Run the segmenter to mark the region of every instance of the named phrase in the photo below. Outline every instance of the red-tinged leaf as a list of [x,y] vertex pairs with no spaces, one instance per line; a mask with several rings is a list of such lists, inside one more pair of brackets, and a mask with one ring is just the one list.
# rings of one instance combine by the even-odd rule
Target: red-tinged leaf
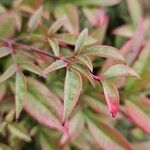
[[15,75],[15,73],[17,70],[17,65],[16,64],[12,64],[0,77],[0,83],[4,82],[6,80],[12,76],[14,73]]
[[110,6],[118,4],[120,1],[121,0],[87,0],[89,1],[83,0],[76,0],[75,3],[80,6]]
[[93,72],[93,67],[92,63],[90,59],[87,55],[80,55],[75,57],[77,58],[77,59],[82,62],[83,65],[87,66],[90,71]]
[[8,86],[4,83],[0,85],[0,103],[2,101],[6,93],[7,87]]
[[104,93],[107,104],[109,110],[112,115],[112,117],[115,117],[119,110],[119,94],[118,90],[114,84],[111,82],[106,80],[102,82]]
[[[113,149],[118,150],[122,150],[126,149],[124,147],[120,145],[111,138],[109,137],[109,133],[107,136],[107,134],[102,131],[104,130],[100,130],[99,127],[96,126],[93,122],[88,119],[87,122],[88,128],[94,140],[94,141],[97,145],[99,149],[110,150],[115,150]],[[130,150],[132,149],[128,147],[128,150],[130,149]]]
[[133,1],[129,0],[126,0],[129,11],[133,26],[136,26],[137,25],[139,20],[142,16],[142,7],[141,6],[143,5],[141,5],[139,0],[131,0]]
[[72,141],[78,137],[82,130],[84,126],[84,117],[82,113],[81,112],[77,112],[79,113],[75,114],[75,116],[73,116],[69,123],[69,127],[68,127],[69,129],[68,134],[64,134],[61,139],[61,144],[63,145],[67,143],[65,142],[69,142]]
[[9,48],[5,47],[0,47],[0,58],[1,58],[10,54],[11,52],[11,50]]
[[68,4],[60,6],[55,9],[55,15],[58,20],[65,17],[65,21],[63,25],[64,27],[69,33],[74,34],[78,34],[79,30],[79,18],[77,8],[75,5],[71,4]]
[[150,146],[150,141],[145,141],[141,142],[137,142],[133,144],[134,148],[134,150],[149,150]]
[[50,109],[52,113],[53,112],[60,120],[61,121],[62,121],[63,115],[63,106],[60,99],[59,99],[57,95],[55,95],[52,91],[51,93],[50,89],[43,84],[37,80],[36,80],[33,78],[28,78],[27,81],[28,87],[28,91],[36,97]]
[[88,30],[86,27],[80,34],[76,42],[75,46],[75,50],[74,51],[76,52],[80,50],[82,50],[80,49],[84,46],[86,39],[87,41],[88,34]]
[[55,21],[51,26],[48,31],[48,32],[50,35],[54,35],[64,24],[65,20],[65,18],[62,18],[62,19]]
[[16,119],[18,119],[23,108],[23,104],[25,97],[27,89],[26,85],[26,81],[24,76],[23,73],[18,71],[16,75],[16,86],[15,99],[16,113]]
[[24,62],[20,62],[22,63],[20,64],[22,68],[36,74],[41,75],[42,74],[42,70],[36,66],[36,65],[31,62],[23,61]]
[[8,128],[12,136],[16,137],[27,142],[30,142],[31,140],[31,138],[24,127],[25,126],[23,126],[20,124],[10,124],[9,123]]
[[28,27],[30,31],[34,31],[36,29],[39,24],[40,23],[42,14],[43,8],[41,5],[34,13],[31,17],[28,23]]
[[72,64],[72,68],[74,68],[76,70],[88,79],[95,88],[95,80],[94,80],[92,75],[89,70],[82,65],[78,64],[74,64],[73,66]]
[[140,128],[146,133],[150,135],[150,127],[149,129],[150,123],[150,118],[146,113],[145,114],[143,110],[142,112],[142,109],[132,102],[130,101],[126,101],[125,106],[125,112],[133,123]]
[[58,41],[54,39],[50,40],[52,39],[48,39],[48,41],[53,51],[56,56],[60,56],[59,55],[60,52],[58,51],[60,51]]
[[124,76],[129,76],[134,77],[138,79],[141,78],[139,76],[133,69],[128,66],[120,64],[116,64],[118,65],[114,65],[107,69],[103,74],[104,77],[108,78],[112,77],[116,77],[121,76],[119,77]]
[[[77,38],[77,36],[71,34],[65,33],[61,34],[58,34],[54,35],[54,38],[58,40],[60,44],[64,44],[75,45]],[[85,45],[91,45],[95,43],[96,41],[96,39],[92,38],[94,37],[88,36],[87,41],[86,39]]]
[[26,93],[26,98],[24,102],[24,107],[27,112],[37,121],[42,124],[48,127],[56,129],[60,131],[63,131],[63,128],[60,121],[56,118],[48,108],[41,102],[40,101],[37,97],[35,97],[29,93],[27,95]]
[[43,72],[44,75],[53,71],[66,67],[68,63],[63,61],[64,60],[58,60],[54,62],[50,65],[50,66],[46,68]]
[[82,87],[82,80],[80,75],[77,71],[69,69],[68,69],[66,73],[65,81],[64,92],[64,119],[65,119],[70,115],[76,104],[80,95],[80,94]]
[[123,56],[121,54],[116,48],[109,46],[101,45],[103,46],[96,45],[98,46],[95,46],[87,47],[85,51],[85,54],[89,55],[93,55],[96,56],[109,58],[122,61],[124,62],[125,61]]
[[107,110],[107,107],[101,102],[99,101],[101,100],[98,100],[90,96],[84,96],[83,99],[89,107],[93,110],[98,113],[103,114],[107,116],[109,116],[109,114]]

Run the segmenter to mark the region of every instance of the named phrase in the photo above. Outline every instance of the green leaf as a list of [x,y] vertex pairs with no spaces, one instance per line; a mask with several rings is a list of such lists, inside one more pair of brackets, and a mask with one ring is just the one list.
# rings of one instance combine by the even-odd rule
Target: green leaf
[[18,71],[16,75],[16,91],[15,98],[16,112],[16,119],[18,119],[23,108],[23,103],[25,98],[26,90],[27,92],[26,82],[25,78],[22,72]]
[[48,39],[48,41],[53,51],[56,56],[59,56],[59,50],[60,52],[58,41],[54,39],[50,40],[52,39]]
[[11,52],[11,50],[9,48],[5,47],[0,47],[0,58],[1,58],[10,54]]
[[44,75],[53,71],[66,67],[68,63],[63,61],[64,60],[58,60],[54,62],[50,65],[50,66],[46,68],[43,72]]
[[119,94],[118,90],[115,85],[111,82],[106,80],[105,80],[103,81],[102,82],[103,88],[106,101],[107,105],[109,110],[112,115],[112,117],[115,117],[119,110]]
[[93,71],[93,67],[92,63],[90,59],[87,55],[78,55],[80,56],[76,56],[76,57],[79,61],[83,63],[83,65],[86,65],[92,73]]
[[26,129],[20,124],[9,124],[8,127],[9,130],[12,135],[13,136],[18,138],[27,142],[30,142],[31,140],[31,138],[26,131]]
[[126,104],[125,107],[125,112],[129,118],[134,124],[140,128],[146,133],[150,135],[150,127],[149,129],[150,123],[150,119],[149,115],[144,112],[141,108],[142,107],[135,104],[131,101],[128,100],[124,103]]
[[103,74],[104,77],[108,78],[112,77],[125,76],[129,76],[134,77],[138,79],[140,78],[138,74],[131,68],[128,66],[120,64],[119,64],[112,66],[106,70]]
[[73,66],[72,64],[72,68],[76,69],[76,70],[87,78],[95,88],[95,82],[92,75],[89,70],[82,65],[78,64],[74,64]]
[[82,80],[80,75],[77,71],[69,69],[68,69],[66,73],[65,81],[64,92],[64,119],[65,119],[70,115],[76,104],[80,95],[80,94],[82,87]]
[[36,29],[39,24],[40,23],[42,14],[43,8],[41,5],[34,13],[31,17],[28,23],[28,27],[30,31],[34,31]]
[[42,74],[42,70],[36,66],[36,65],[31,62],[23,61],[24,62],[20,62],[22,63],[20,64],[22,68],[36,74],[41,75]]
[[12,76],[14,73],[15,75],[15,73],[17,70],[17,65],[16,64],[12,64],[0,77],[0,83],[4,82],[6,80]]
[[48,31],[49,35],[54,35],[63,25],[65,21],[65,18],[62,18],[62,19],[55,21],[51,26]]
[[6,93],[7,87],[8,86],[4,83],[0,85],[0,103],[2,101]]
[[80,34],[76,42],[75,47],[75,52],[79,51],[79,49],[80,51],[82,47],[83,47],[88,36],[88,30],[86,27]]
[[95,46],[87,47],[85,51],[85,54],[89,55],[93,55],[96,56],[109,58],[122,61],[124,62],[125,61],[123,56],[121,54],[116,48],[109,46],[101,45],[103,46],[97,45]]

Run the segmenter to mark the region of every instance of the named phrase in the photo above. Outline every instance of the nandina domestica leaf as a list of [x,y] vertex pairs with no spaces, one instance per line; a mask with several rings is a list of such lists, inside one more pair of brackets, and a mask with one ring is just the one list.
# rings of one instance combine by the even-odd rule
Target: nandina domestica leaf
[[16,89],[15,98],[16,112],[16,119],[18,119],[23,108],[23,104],[25,97],[27,89],[26,82],[25,78],[22,72],[18,71],[16,74]]
[[125,112],[133,123],[143,130],[144,132],[150,135],[150,127],[149,129],[150,123],[150,118],[142,109],[141,110],[139,105],[139,107],[131,101],[128,100],[124,103],[126,104],[125,107]]
[[68,63],[63,61],[64,60],[58,60],[54,62],[50,65],[50,66],[46,68],[43,72],[44,75],[53,71],[66,67]]
[[1,58],[10,54],[11,52],[11,50],[7,47],[0,47],[0,58]]
[[103,81],[102,82],[103,88],[105,97],[107,104],[109,110],[112,115],[112,117],[115,117],[119,110],[119,94],[118,90],[115,85],[111,82],[106,80],[105,80]]
[[88,35],[88,30],[86,27],[80,34],[76,42],[75,47],[75,52],[79,52],[84,45]]
[[112,77],[125,76],[129,76],[134,77],[138,79],[140,78],[138,74],[131,68],[126,65],[118,64],[113,66],[112,66],[109,68],[103,73],[104,77],[108,78]]
[[30,31],[34,31],[36,29],[40,22],[42,14],[43,8],[41,5],[34,13],[31,17],[28,23],[28,27]]
[[15,73],[17,70],[17,65],[15,64],[13,64],[10,66],[9,67],[0,77],[0,83],[4,82],[6,80],[12,76],[14,73],[15,75]]
[[53,39],[48,39],[48,41],[53,51],[56,56],[59,56],[59,50],[60,52],[59,48],[59,45],[57,40]]
[[70,69],[68,69],[66,73],[65,81],[64,92],[64,119],[66,119],[71,113],[77,102],[80,95],[81,90],[82,86],[82,80],[80,75],[77,71]]
[[125,61],[123,56],[121,54],[116,48],[109,46],[101,45],[103,46],[99,45],[95,45],[97,46],[91,46],[87,47],[85,51],[84,50],[85,54],[89,55],[93,55],[96,56],[109,58],[122,61],[124,62]]

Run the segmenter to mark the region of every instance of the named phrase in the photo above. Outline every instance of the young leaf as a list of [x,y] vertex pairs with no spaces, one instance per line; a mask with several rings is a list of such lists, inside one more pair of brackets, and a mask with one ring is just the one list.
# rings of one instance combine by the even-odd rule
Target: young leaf
[[64,92],[64,119],[66,119],[71,113],[77,102],[81,91],[82,85],[82,80],[80,75],[77,71],[69,69],[68,69],[66,73],[65,81]]
[[116,48],[109,46],[101,45],[103,46],[98,45],[97,46],[93,46],[89,47],[86,48],[85,53],[89,55],[93,55],[96,56],[109,58],[122,61],[124,62],[125,61],[123,56],[121,54]]
[[17,70],[17,65],[16,64],[12,64],[0,77],[0,83],[4,82],[6,80],[12,76]]
[[135,123],[135,125],[136,125],[140,128],[146,133],[150,135],[150,127],[149,129],[150,123],[150,117],[141,109],[139,108],[141,107],[135,106],[137,105],[132,102],[128,100],[125,104],[126,104],[125,107],[125,112],[133,123]]
[[16,112],[16,119],[18,119],[23,108],[23,103],[25,98],[25,94],[27,90],[25,78],[23,74],[23,73],[18,71],[16,75],[16,91],[15,98]]
[[59,56],[59,50],[60,52],[59,48],[59,45],[57,40],[54,39],[50,40],[52,39],[48,39],[48,41],[53,51],[56,56]]
[[75,69],[76,69],[76,70],[86,77],[91,83],[95,88],[95,82],[92,76],[92,75],[89,70],[82,65],[78,64],[76,64],[71,67]]
[[115,117],[119,110],[119,95],[118,90],[114,84],[112,82],[105,80],[106,81],[102,81],[103,88],[106,101],[107,105],[109,110],[112,115],[112,117]]
[[26,132],[24,127],[22,126],[20,125],[22,124],[10,124],[9,123],[8,128],[12,135],[13,136],[23,140],[27,142],[30,142],[31,140],[31,139],[27,132]]
[[112,77],[125,76],[129,76],[134,77],[138,79],[140,78],[138,74],[131,68],[125,65],[120,64],[116,64],[118,65],[115,65],[109,68],[103,73],[104,77],[108,78]]
[[90,59],[87,55],[80,55],[76,57],[76,58],[89,68],[90,71],[93,72],[93,67],[92,63]]
[[31,17],[28,23],[28,27],[30,31],[34,31],[36,29],[40,22],[42,14],[43,8],[41,5],[34,13]]
[[84,45],[88,35],[88,30],[86,27],[80,34],[76,42],[75,47],[75,52],[79,51]]
[[42,74],[42,70],[36,66],[36,65],[31,62],[23,61],[24,62],[20,62],[22,63],[20,64],[22,68],[36,74],[41,75]]
[[73,140],[76,138],[77,138],[77,136],[81,133],[84,126],[84,117],[82,113],[80,112],[79,112],[74,115],[76,116],[72,116],[74,117],[70,120],[69,125],[69,130],[68,132],[69,136],[66,134],[63,135],[61,139],[61,143],[62,145],[67,144],[65,143]]
[[43,71],[43,73],[44,75],[53,71],[66,67],[68,63],[63,61],[64,60],[58,60],[54,62],[50,65],[50,66]]
[[11,50],[9,48],[5,47],[0,47],[0,58],[1,58],[10,54],[11,52]]
[[49,35],[53,35],[61,28],[65,21],[65,18],[62,18],[62,19],[55,21],[51,26],[48,31]]

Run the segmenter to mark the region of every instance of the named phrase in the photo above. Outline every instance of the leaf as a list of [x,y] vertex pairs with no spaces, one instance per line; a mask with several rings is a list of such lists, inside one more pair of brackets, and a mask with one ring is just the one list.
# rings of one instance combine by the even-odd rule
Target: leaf
[[66,73],[65,81],[64,92],[64,119],[66,119],[71,113],[77,102],[81,91],[82,85],[82,80],[80,75],[77,71],[69,69],[68,69]]
[[135,143],[134,141],[134,150],[142,150],[140,149],[145,150],[149,150],[150,145],[150,141],[143,141],[141,142],[137,142]]
[[16,119],[18,119],[23,108],[23,103],[25,98],[25,94],[27,90],[25,77],[24,77],[23,73],[18,71],[16,75],[16,91],[15,98],[16,112]]
[[34,13],[31,17],[28,23],[28,27],[30,31],[34,31],[36,29],[40,22],[42,14],[43,8],[41,5]]
[[28,134],[23,126],[20,125],[22,124],[9,124],[8,127],[9,130],[13,136],[18,138],[27,142],[30,142],[31,140],[31,138]]
[[88,36],[88,29],[86,28],[83,30],[82,31],[79,36],[76,42],[75,47],[75,52],[79,51],[79,49],[80,51],[82,47],[83,47]]
[[62,18],[62,19],[55,21],[51,26],[48,31],[49,35],[54,35],[63,25],[65,21],[65,18]]
[[50,128],[56,129],[62,132],[63,130],[63,128],[60,121],[57,118],[46,106],[46,105],[39,100],[39,98],[35,97],[35,96],[29,93],[27,93],[26,96],[26,98],[24,102],[24,107],[27,112],[37,121],[41,124],[42,124]]
[[114,65],[107,69],[103,74],[104,77],[108,78],[112,77],[125,76],[129,76],[134,77],[138,79],[140,78],[138,74],[131,68],[128,66],[120,64],[116,64],[118,65]]
[[116,48],[109,46],[101,45],[103,46],[96,45],[98,46],[95,46],[87,47],[85,51],[85,54],[89,55],[93,55],[96,56],[109,58],[122,61],[124,62],[125,61],[123,56],[121,54]]
[[142,11],[141,2],[140,4],[139,0],[131,0],[133,1],[129,0],[126,0],[129,11],[131,18],[133,26],[136,26],[139,20],[142,16]]
[[[116,142],[110,137],[109,138],[109,133],[108,135],[98,128],[93,122],[88,119],[87,123],[88,127],[89,130],[94,140],[94,141],[97,145],[99,149],[110,150],[115,150],[113,149],[118,150],[124,150],[124,148],[125,150],[124,145],[123,146]],[[131,147],[126,146],[129,147],[126,149],[130,150],[131,150]],[[119,136],[118,138],[120,138]],[[108,146],[109,144],[109,148]]]
[[141,110],[139,105],[139,107],[135,104],[132,102],[128,100],[125,102],[125,112],[128,116],[131,121],[137,126],[140,128],[146,133],[150,135],[150,127],[149,129],[150,123],[150,118],[146,113],[145,114],[143,110],[142,112],[142,108]]
[[54,62],[42,72],[44,73],[42,74],[46,74],[59,69],[66,67],[68,63],[63,61],[64,60],[57,60]]
[[10,54],[11,52],[11,50],[9,48],[5,47],[0,47],[0,58],[1,58]]
[[80,56],[76,56],[76,58],[89,68],[90,71],[93,72],[93,67],[92,63],[90,59],[87,55],[78,55]]
[[22,68],[36,74],[41,75],[42,74],[42,70],[36,66],[36,65],[31,62],[23,61],[24,62],[20,62],[22,63],[20,64]]
[[92,75],[89,70],[82,65],[78,64],[74,64],[73,66],[72,64],[72,68],[73,68],[86,77],[91,83],[95,88],[95,82]]
[[59,50],[60,52],[58,41],[54,39],[50,40],[52,39],[48,39],[48,41],[53,51],[56,56],[59,56]]
[[61,139],[61,144],[63,145],[69,142],[70,141],[72,141],[76,139],[80,134],[81,133],[84,126],[84,118],[83,114],[79,111],[79,112],[75,114],[72,118],[69,123],[69,127],[67,128],[69,128],[68,135],[66,134],[63,135]]
[[118,4],[120,1],[121,0],[87,0],[89,1],[83,0],[76,0],[75,3],[80,6],[110,6]]
[[4,83],[0,85],[0,103],[2,101],[6,93],[7,87],[8,86]]
[[56,8],[55,11],[55,15],[58,20],[62,18],[65,18],[65,21],[63,25],[64,27],[69,33],[74,34],[78,34],[79,30],[79,20],[78,11],[76,6],[72,4],[64,4],[66,5],[62,5]]
[[12,64],[0,77],[0,83],[4,82],[6,80],[12,76],[14,73],[15,75],[15,73],[17,70],[17,65],[16,64]]
[[12,149],[8,146],[2,143],[0,143],[0,150],[10,150]]
[[115,117],[119,110],[119,95],[118,90],[114,84],[112,82],[105,80],[106,81],[102,81],[103,88],[106,101],[107,105],[109,110],[112,115],[112,117]]

